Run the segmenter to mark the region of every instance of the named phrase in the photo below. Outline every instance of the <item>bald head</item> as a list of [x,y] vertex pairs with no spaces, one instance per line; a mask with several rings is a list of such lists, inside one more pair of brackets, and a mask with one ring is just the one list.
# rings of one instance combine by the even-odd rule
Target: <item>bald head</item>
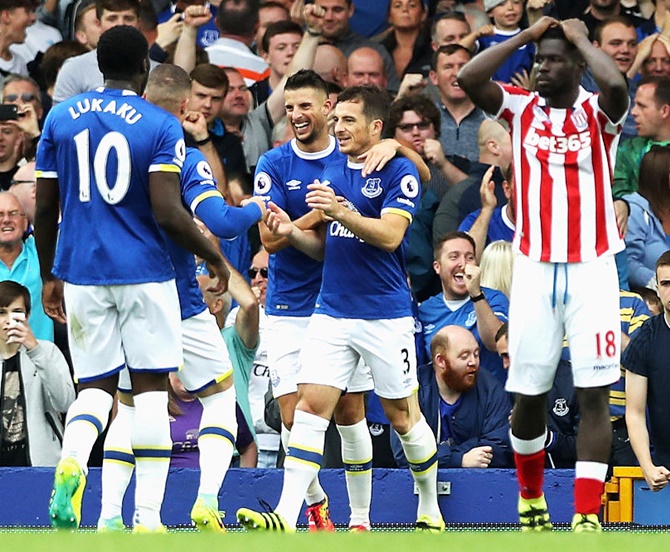
[[321,76],[325,81],[334,83],[344,87],[346,86],[347,62],[347,58],[339,48],[329,44],[320,44],[317,48],[313,66],[313,70]]
[[186,106],[186,100],[189,98],[191,90],[191,81],[189,75],[181,68],[175,65],[169,64],[161,64],[151,71],[147,83],[144,96],[147,101],[162,108],[180,118]]
[[381,89],[386,89],[388,81],[382,56],[375,49],[368,47],[362,47],[353,51],[349,56],[347,60],[347,86],[370,85],[374,85]]
[[454,325],[450,325],[442,328],[435,334],[431,342],[431,356],[434,362],[437,354],[446,355],[452,349],[460,348],[465,346],[470,347],[478,347],[477,342],[472,332],[461,326]]

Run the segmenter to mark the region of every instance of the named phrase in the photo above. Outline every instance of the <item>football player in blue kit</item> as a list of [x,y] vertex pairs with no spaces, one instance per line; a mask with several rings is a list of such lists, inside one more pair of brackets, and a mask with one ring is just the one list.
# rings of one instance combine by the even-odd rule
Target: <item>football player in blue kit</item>
[[405,255],[407,230],[417,207],[421,192],[417,169],[408,159],[394,158],[373,174],[364,174],[361,156],[379,142],[390,105],[386,93],[373,87],[354,87],[343,91],[335,108],[335,135],[345,159],[327,166],[320,180],[307,186],[306,207],[321,212],[330,222],[315,229],[304,230],[292,222],[286,212],[272,201],[266,223],[272,231],[288,239],[292,246],[314,258],[324,257],[322,282],[300,355],[298,399],[285,462],[284,485],[279,503],[273,512],[261,513],[245,508],[238,510],[237,517],[244,528],[294,532],[304,492],[320,467],[325,431],[342,392],[346,389],[361,359],[370,368],[376,392],[394,429],[398,433],[419,490],[417,529],[438,532],[444,529],[436,492],[437,462],[435,439],[419,409],[417,398],[416,361],[410,291],[406,276]]
[[[184,365],[177,375],[188,391],[197,395],[203,406],[198,437],[200,456],[200,483],[196,500],[190,517],[199,529],[223,533],[224,528],[218,506],[218,494],[233,454],[237,429],[231,359],[215,320],[208,311],[197,281],[195,260],[191,253],[168,240],[169,253],[176,272],[176,280],[181,310]],[[198,148],[187,148],[181,179],[183,204],[218,237],[228,239],[235,237],[263,218],[265,207],[263,200],[254,197],[242,208],[229,207],[218,190],[209,164]],[[123,498],[133,472],[135,460],[130,442],[134,411],[128,372],[124,370],[119,378],[119,402],[117,415],[110,426],[105,442],[102,482],[102,507],[98,525],[98,531],[123,530],[122,508]],[[191,116],[187,111],[191,82],[187,73],[176,65],[163,64],[154,69],[149,76],[144,96],[149,101],[181,119]]]
[[[70,348],[80,394],[68,412],[61,459],[56,470],[49,512],[52,524],[59,528],[78,528],[89,455],[93,444],[107,424],[121,369],[130,369],[135,408],[131,439],[137,473],[135,530],[161,531],[160,511],[168,472],[171,444],[167,405],[167,372],[177,370],[182,363],[179,300],[164,231],[178,244],[204,258],[221,281],[227,281],[228,271],[221,253],[201,234],[182,204],[179,179],[185,152],[182,128],[173,116],[139,97],[148,75],[148,43],[139,30],[120,25],[102,34],[97,51],[99,66],[105,78],[105,87],[79,95],[54,107],[47,117],[37,155],[37,201],[35,233],[44,287],[43,298],[46,313],[61,322],[67,322]],[[63,298],[67,307],[67,321],[63,306]]]

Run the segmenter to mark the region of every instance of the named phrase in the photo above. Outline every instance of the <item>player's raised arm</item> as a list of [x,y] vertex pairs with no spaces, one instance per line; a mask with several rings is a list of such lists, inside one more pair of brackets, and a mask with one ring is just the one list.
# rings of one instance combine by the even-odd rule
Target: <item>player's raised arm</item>
[[229,272],[222,255],[214,246],[200,231],[195,224],[189,213],[182,205],[179,174],[167,172],[152,172],[149,176],[149,184],[152,209],[157,222],[170,237],[181,247],[204,259],[210,266],[210,271],[219,278],[220,282],[225,286],[229,277]]
[[600,91],[599,100],[600,106],[612,121],[618,121],[626,114],[629,104],[628,86],[624,76],[616,65],[613,59],[600,48],[596,48],[588,38],[588,31],[584,22],[578,19],[572,19],[561,22],[561,26],[567,39],[577,48],[583,57]]
[[492,80],[494,74],[510,56],[514,52],[520,47],[530,42],[535,41],[549,28],[558,24],[555,19],[548,17],[543,17],[538,22],[509,39],[478,54],[461,69],[458,76],[458,84],[476,105],[488,113],[495,114],[499,111],[502,104],[502,91],[499,85]]

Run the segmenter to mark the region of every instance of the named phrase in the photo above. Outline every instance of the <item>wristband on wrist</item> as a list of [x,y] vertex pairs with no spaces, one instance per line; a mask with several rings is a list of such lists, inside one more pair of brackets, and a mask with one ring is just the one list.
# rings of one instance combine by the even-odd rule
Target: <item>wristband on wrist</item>
[[203,146],[211,142],[211,136],[209,135],[204,139],[199,141],[195,141],[196,145],[199,146]]
[[473,303],[486,299],[485,295],[483,292],[479,292],[481,293],[473,297],[471,296],[470,298]]
[[313,30],[308,27],[306,27],[305,30],[309,35],[316,37],[322,36],[322,32]]

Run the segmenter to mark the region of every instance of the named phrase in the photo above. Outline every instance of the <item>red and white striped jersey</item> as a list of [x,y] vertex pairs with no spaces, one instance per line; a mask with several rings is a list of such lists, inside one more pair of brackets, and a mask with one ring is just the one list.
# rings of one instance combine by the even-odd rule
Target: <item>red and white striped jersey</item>
[[611,188],[616,149],[622,125],[612,122],[599,106],[597,96],[581,88],[574,106],[569,109],[550,108],[541,96],[513,86],[501,85],[503,90],[503,103],[497,117],[506,121],[511,131],[514,163],[516,219],[515,249],[534,260],[545,262],[579,262],[592,260],[604,254],[615,254],[625,247],[616,222]]

